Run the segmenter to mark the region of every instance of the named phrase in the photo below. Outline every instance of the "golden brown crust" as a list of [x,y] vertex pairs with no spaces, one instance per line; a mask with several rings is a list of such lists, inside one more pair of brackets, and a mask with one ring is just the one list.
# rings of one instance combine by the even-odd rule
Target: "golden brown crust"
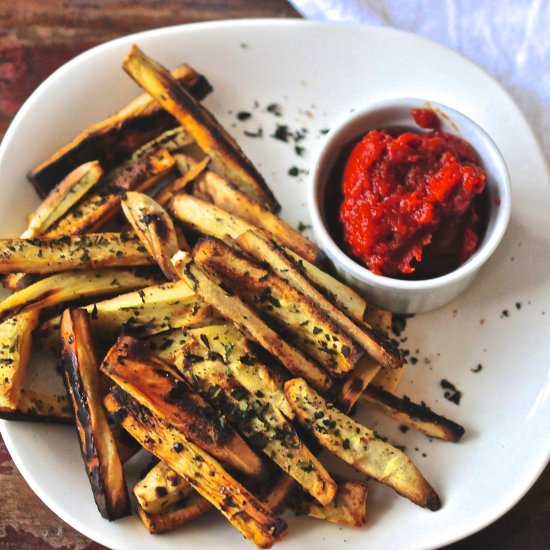
[[211,269],[244,300],[270,323],[276,332],[305,353],[312,357],[332,375],[340,376],[352,370],[363,354],[363,350],[328,317],[324,310],[307,295],[300,292],[262,266],[256,261],[246,257],[216,238],[205,238],[198,243],[193,252],[196,262]]
[[[177,125],[176,120],[159,106],[149,95],[143,94],[116,114],[88,128],[77,136],[70,142],[29,172],[28,176],[42,198],[72,170],[86,162],[98,160],[105,170],[110,170],[119,164],[143,144],[156,137],[167,129]],[[212,90],[206,79],[187,65],[182,65],[171,74],[195,97],[200,101]]]
[[261,318],[229,288],[221,282],[214,273],[193,262],[182,262],[181,266],[176,260],[176,268],[181,277],[208,303],[222,316],[231,321],[236,326],[249,338],[259,344],[281,361],[284,366],[295,375],[304,377],[316,388],[322,391],[327,391],[332,385],[332,380],[319,366],[309,360],[297,350],[288,344],[263,322]]
[[367,388],[362,397],[363,402],[379,410],[383,413],[393,418],[400,423],[420,431],[431,437],[454,442],[458,442],[465,433],[464,427],[436,413],[424,405],[415,403],[406,398],[400,398],[378,387],[373,384]]
[[277,212],[280,208],[273,194],[260,174],[232,137],[227,133],[210,112],[200,105],[196,99],[170,75],[168,71],[158,63],[145,55],[138,47],[134,45],[123,62],[123,67],[134,80],[150,94],[192,134],[196,142],[224,175],[244,192],[270,210]]
[[437,510],[442,506],[439,497],[407,455],[402,451],[380,439],[369,429],[353,420],[325,401],[301,379],[293,379],[285,382],[285,393],[298,418],[325,448],[363,473],[391,487],[397,492],[420,506],[425,507],[433,511]]
[[47,274],[72,270],[84,270],[111,267],[129,267],[151,265],[154,261],[137,237],[131,234],[111,233],[99,233],[53,239],[36,238],[28,239],[0,239],[0,273],[10,273],[18,271],[37,274]]
[[197,493],[194,493],[158,513],[152,513],[145,511],[139,504],[136,508],[137,513],[147,529],[152,534],[159,534],[171,531],[213,510],[214,506],[207,500]]
[[27,311],[35,310],[91,296],[105,295],[144,287],[158,282],[160,277],[158,273],[147,268],[127,269],[111,269],[96,270],[96,272],[72,271],[55,274],[34,283],[28,287],[11,295],[0,303],[0,322],[14,315]]
[[249,475],[259,475],[262,471],[262,461],[232,428],[224,422],[220,415],[171,368],[164,362],[143,348],[137,339],[129,336],[122,336],[108,353],[101,366],[103,372],[145,406],[177,428],[189,439],[218,459]]
[[61,327],[62,347],[62,367],[65,381],[75,412],[75,418],[83,460],[98,509],[103,517],[112,520],[128,515],[131,509],[122,466],[113,436],[110,429],[103,409],[102,398],[102,384],[99,378],[98,362],[89,329],[87,312],[76,309],[64,311]]
[[266,262],[275,273],[279,277],[314,302],[337,327],[358,344],[381,365],[388,368],[395,368],[401,365],[404,360],[398,348],[379,329],[369,326],[362,322],[354,321],[328,299],[326,295],[316,288],[302,271],[276,242],[257,231],[248,231],[238,236],[237,243],[258,261]]
[[165,461],[174,471],[186,479],[197,491],[223,514],[245,537],[260,548],[268,548],[287,534],[287,524],[276,516],[245,488],[227,473],[217,461],[200,448],[185,438],[181,432],[140,404],[119,387],[114,387],[105,400],[105,405],[110,414],[147,449],[160,459]]

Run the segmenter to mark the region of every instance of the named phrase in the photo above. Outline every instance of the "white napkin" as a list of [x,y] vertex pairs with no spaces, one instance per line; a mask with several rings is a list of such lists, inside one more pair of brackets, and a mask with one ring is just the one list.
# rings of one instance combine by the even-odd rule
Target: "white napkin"
[[500,81],[516,100],[529,120],[533,129],[538,136],[547,155],[550,159],[550,1],[546,0],[305,0],[290,0],[301,14],[310,19],[362,23],[381,26],[385,25],[413,32],[435,40],[457,50],[477,63]]

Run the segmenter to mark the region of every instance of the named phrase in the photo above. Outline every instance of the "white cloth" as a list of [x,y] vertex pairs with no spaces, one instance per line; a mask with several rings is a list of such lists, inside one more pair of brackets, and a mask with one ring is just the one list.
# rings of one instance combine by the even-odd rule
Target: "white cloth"
[[550,158],[550,0],[290,0],[301,14],[310,19],[362,23],[380,26],[385,25],[413,32],[435,40],[457,50],[477,63],[501,82],[519,104]]

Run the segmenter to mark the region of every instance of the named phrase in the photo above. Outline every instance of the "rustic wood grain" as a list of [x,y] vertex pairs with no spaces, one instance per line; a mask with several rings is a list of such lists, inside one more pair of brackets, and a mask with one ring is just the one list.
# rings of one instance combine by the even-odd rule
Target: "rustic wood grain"
[[[26,98],[55,69],[79,53],[101,42],[127,34],[153,28],[189,22],[244,17],[296,17],[298,13],[284,0],[71,0],[0,0],[0,140],[13,117]],[[16,469],[3,442],[0,437],[0,550],[100,550],[105,547],[91,541],[67,525],[48,509],[33,493]],[[550,547],[550,467],[547,468],[538,481],[525,497],[505,516],[481,532],[465,540],[450,546],[446,550],[490,549],[517,550],[542,550]]]
[[22,103],[41,82],[58,67],[78,54],[102,42],[131,33],[155,28],[191,22],[246,17],[297,17],[295,10],[284,0],[112,0],[0,0],[0,139],[2,138],[11,120]]

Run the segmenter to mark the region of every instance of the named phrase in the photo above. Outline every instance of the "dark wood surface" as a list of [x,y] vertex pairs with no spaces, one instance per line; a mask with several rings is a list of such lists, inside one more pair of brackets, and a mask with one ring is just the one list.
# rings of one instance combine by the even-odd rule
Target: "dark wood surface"
[[[41,81],[58,67],[79,53],[101,42],[133,32],[181,23],[231,18],[254,17],[299,17],[293,8],[284,0],[46,0],[0,0],[0,140],[20,106]],[[67,525],[48,509],[33,493],[16,469],[0,437],[0,550],[41,550],[52,549],[75,550],[98,550],[105,547],[91,541]],[[547,468],[533,488],[508,514],[481,532],[448,548],[454,550],[499,548],[504,549],[540,550],[550,548],[550,467]]]

